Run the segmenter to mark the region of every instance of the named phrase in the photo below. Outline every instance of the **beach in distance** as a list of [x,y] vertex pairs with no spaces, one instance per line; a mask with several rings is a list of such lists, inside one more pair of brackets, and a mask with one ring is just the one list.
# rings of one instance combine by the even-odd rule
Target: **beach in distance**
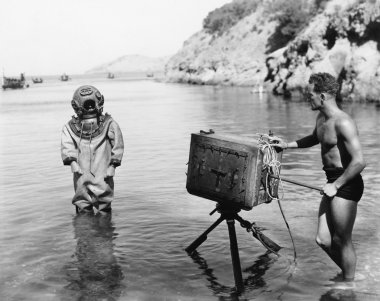
[[[215,208],[216,202],[189,194],[186,189],[186,176],[191,134],[212,129],[217,133],[253,138],[258,134],[273,131],[274,135],[293,140],[313,132],[316,113],[310,110],[310,105],[299,97],[287,99],[267,93],[251,93],[252,88],[178,84],[161,82],[159,73],[149,78],[146,73],[117,75],[109,80],[107,74],[89,75],[69,75],[72,79],[62,82],[58,76],[45,76],[42,84],[30,84],[29,88],[0,91],[0,193],[1,197],[0,230],[0,300],[275,300],[380,300],[380,213],[378,204],[380,172],[379,150],[380,110],[370,103],[345,103],[342,108],[353,117],[357,124],[367,166],[363,173],[365,188],[363,198],[359,203],[353,238],[358,259],[356,280],[351,288],[342,289],[335,284],[339,270],[317,246],[314,240],[320,196],[318,192],[286,183],[281,186],[281,204],[293,235],[297,253],[296,261],[291,241],[277,202],[261,205],[239,213],[244,218],[266,229],[263,233],[282,247],[278,256],[271,254],[239,224],[235,222],[245,289],[240,295],[235,294],[227,224],[221,223],[191,257],[184,249],[218,218],[220,214],[208,215]],[[60,153],[61,129],[74,113],[70,103],[75,89],[84,84],[94,85],[105,96],[104,108],[118,123],[123,133],[125,148],[123,160],[115,175],[115,197],[112,214],[104,216],[76,215],[71,202],[74,192],[70,168],[63,165]],[[326,181],[320,160],[320,147],[307,149],[285,150],[282,159],[281,176],[322,187]],[[26,74],[28,82],[32,75]]]

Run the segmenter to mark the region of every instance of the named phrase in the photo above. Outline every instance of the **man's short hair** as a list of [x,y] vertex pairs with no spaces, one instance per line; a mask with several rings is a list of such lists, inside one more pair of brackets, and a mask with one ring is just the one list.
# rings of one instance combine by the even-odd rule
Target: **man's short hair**
[[339,85],[335,77],[328,73],[315,73],[310,76],[309,80],[309,84],[314,84],[314,92],[319,93],[328,93],[334,96],[336,96],[337,93],[339,89]]

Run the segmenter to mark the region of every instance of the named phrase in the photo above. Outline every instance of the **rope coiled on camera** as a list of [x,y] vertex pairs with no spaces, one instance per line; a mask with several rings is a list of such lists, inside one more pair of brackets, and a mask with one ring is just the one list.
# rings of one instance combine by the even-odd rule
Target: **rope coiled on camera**
[[[292,242],[294,254],[294,261],[296,261],[296,249],[293,237],[288,223],[282,208],[281,202],[284,197],[284,191],[280,175],[281,162],[278,160],[278,156],[277,152],[275,148],[276,144],[272,142],[279,138],[274,136],[265,134],[256,134],[260,136],[259,137],[258,142],[259,142],[259,146],[263,154],[263,171],[266,171],[265,183],[265,187],[266,193],[271,200],[277,200],[281,213],[287,228],[290,237]],[[273,193],[276,186],[281,188],[281,197],[278,197],[278,192],[276,196]],[[276,181],[278,181],[277,185],[271,185],[271,180],[273,184]],[[268,179],[271,177],[273,179]],[[274,179],[277,178],[278,180]]]

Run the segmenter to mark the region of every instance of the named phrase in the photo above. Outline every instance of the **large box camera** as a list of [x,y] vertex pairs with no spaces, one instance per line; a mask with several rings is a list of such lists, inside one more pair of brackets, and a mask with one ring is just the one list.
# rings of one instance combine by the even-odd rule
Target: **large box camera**
[[[273,196],[277,196],[278,188],[278,181],[268,176],[268,169],[263,169],[263,162],[266,151],[261,146],[258,140],[250,138],[241,137],[234,135],[200,134],[192,134],[189,157],[186,188],[190,194],[209,199],[225,205],[230,205],[237,208],[247,210],[251,210],[254,206],[271,201]],[[277,153],[277,160],[281,160],[281,153]],[[269,188],[270,194],[267,193]]]

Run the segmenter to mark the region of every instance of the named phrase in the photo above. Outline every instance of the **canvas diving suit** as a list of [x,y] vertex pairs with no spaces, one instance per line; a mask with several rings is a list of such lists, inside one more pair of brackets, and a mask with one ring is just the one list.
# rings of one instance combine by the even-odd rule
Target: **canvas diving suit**
[[94,207],[100,211],[110,211],[111,205],[114,195],[114,182],[112,176],[106,177],[110,167],[115,168],[121,164],[124,148],[122,133],[118,125],[109,114],[102,115],[103,96],[99,93],[97,89],[91,86],[82,86],[74,93],[73,106],[77,114],[63,127],[61,139],[61,154],[64,165],[70,165],[74,164],[78,167],[79,172],[73,172],[73,176],[75,193],[72,202],[80,212],[90,210]]

